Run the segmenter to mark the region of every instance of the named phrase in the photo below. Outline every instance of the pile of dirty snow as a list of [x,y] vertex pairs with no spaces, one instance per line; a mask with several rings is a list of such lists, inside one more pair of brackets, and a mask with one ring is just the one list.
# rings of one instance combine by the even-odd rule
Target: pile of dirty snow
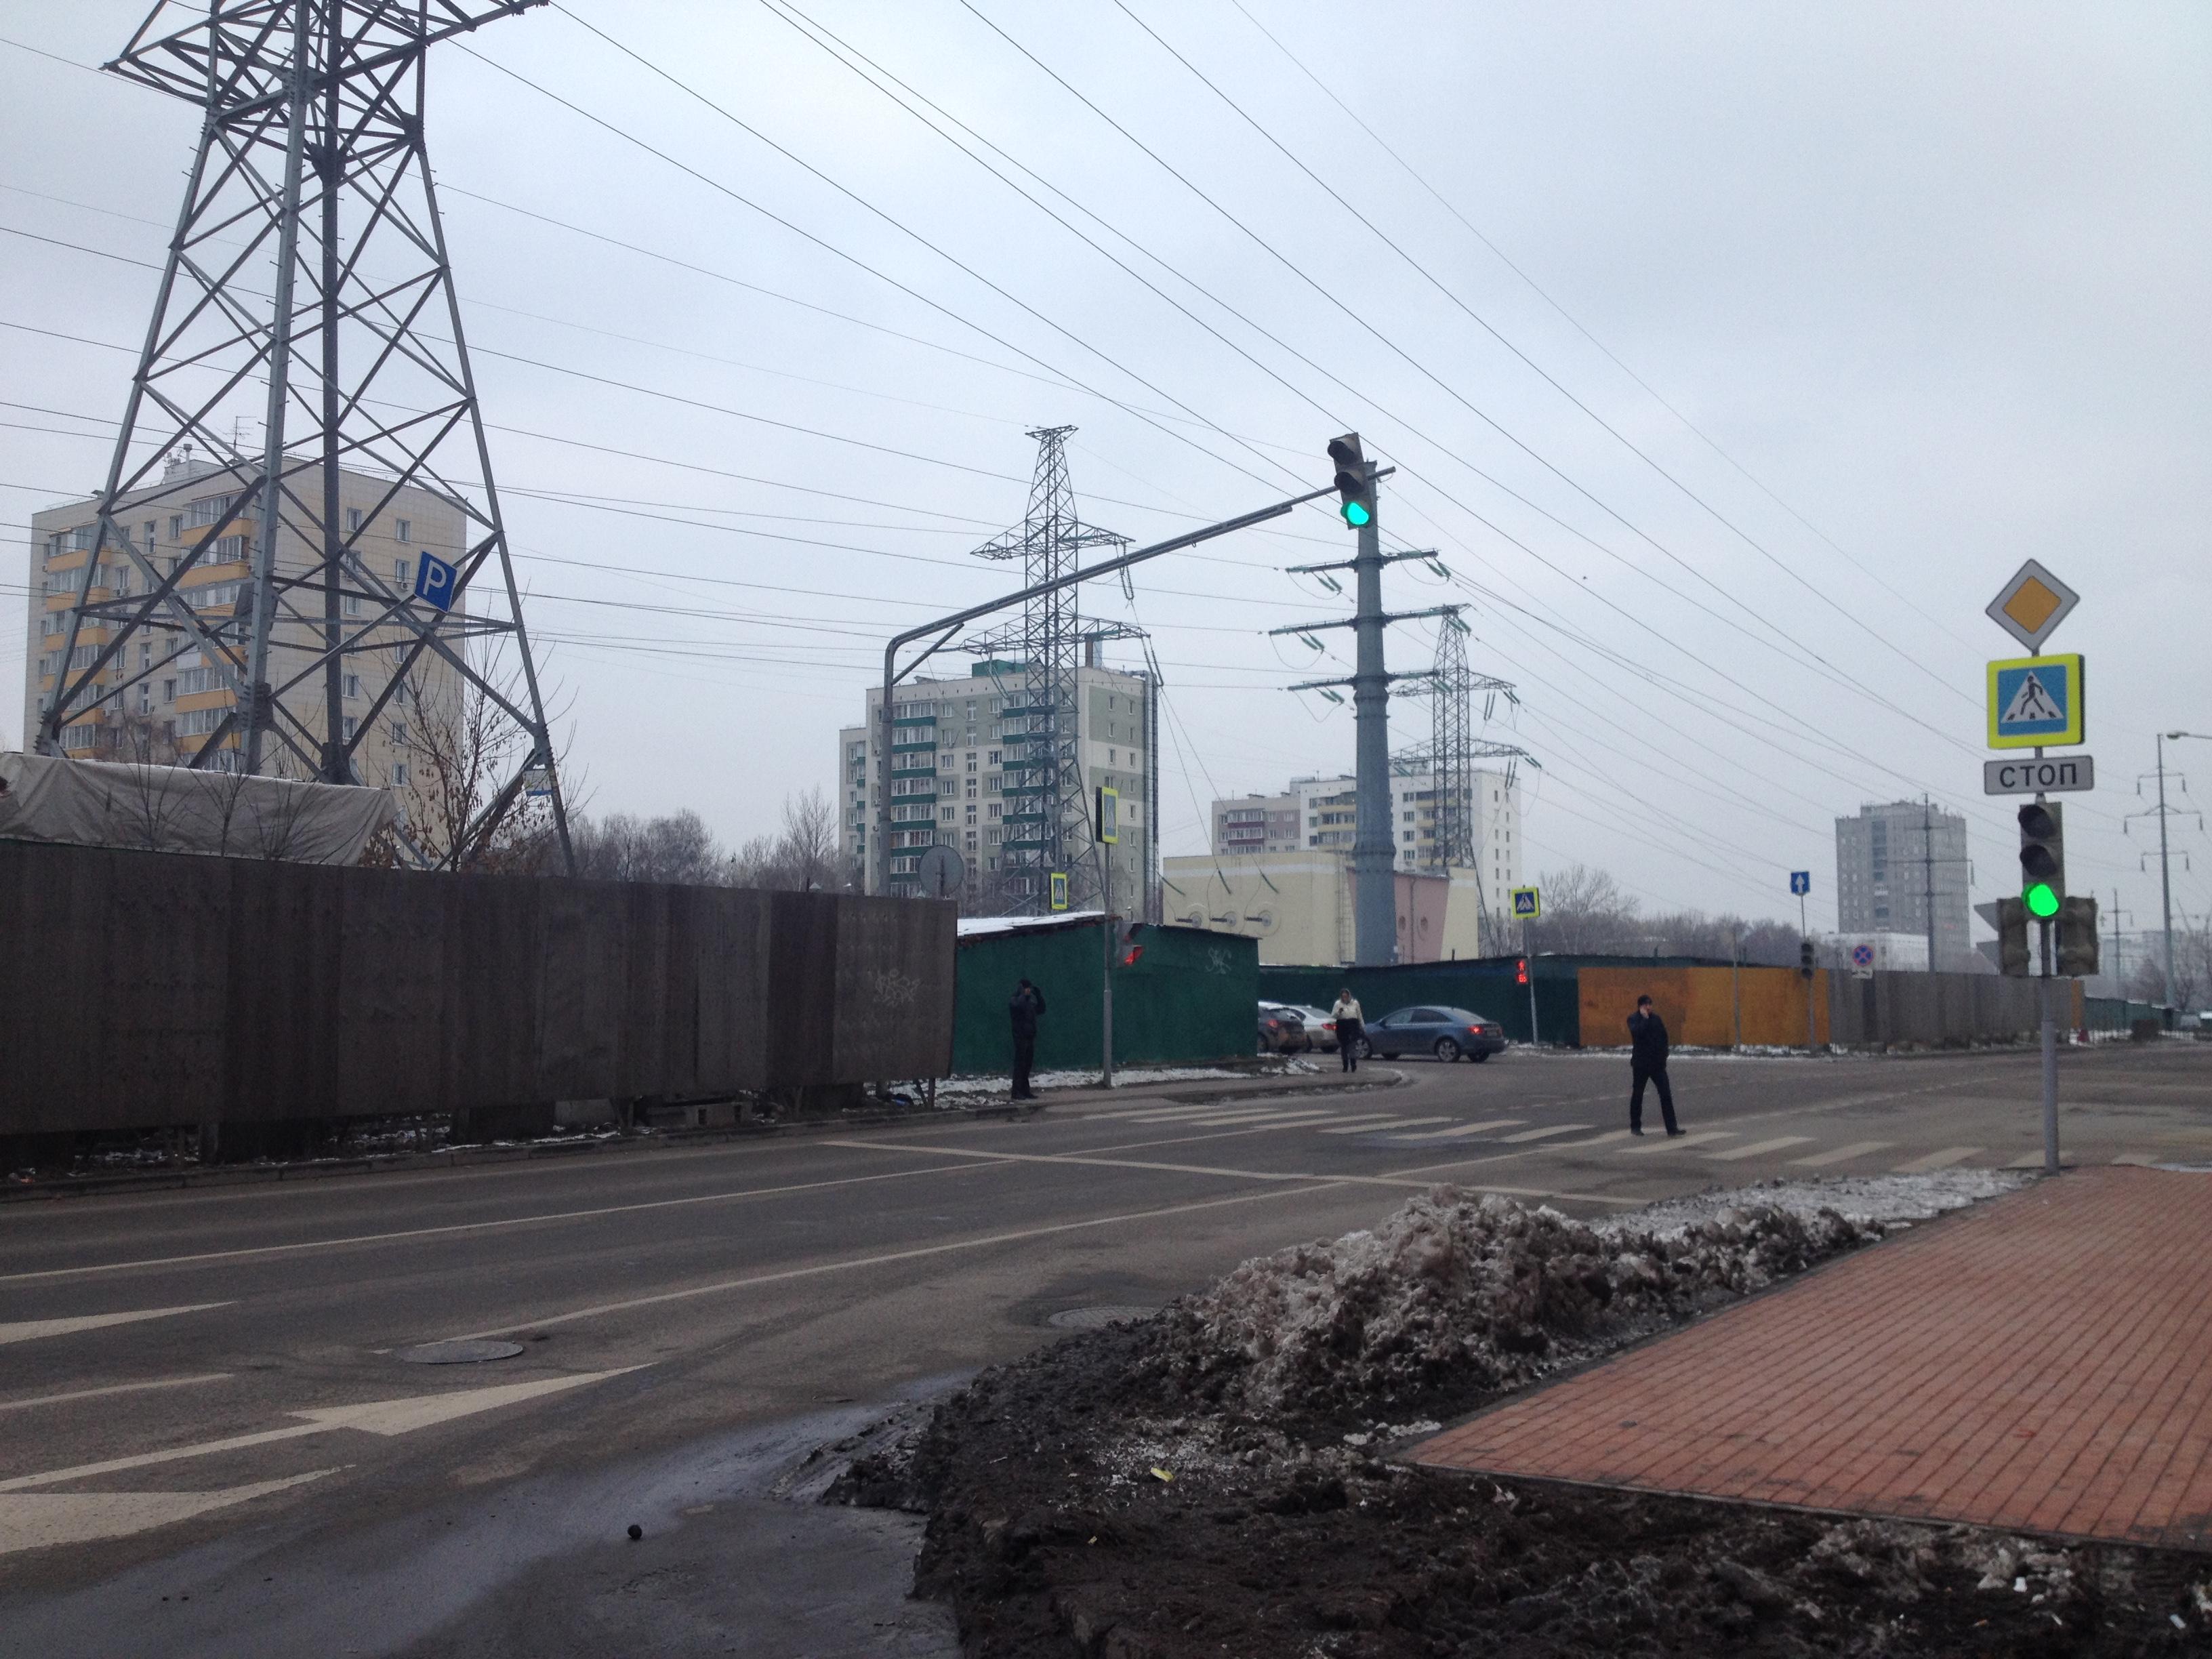
[[1626,1217],[1608,1218],[1592,1224],[1601,1231],[1625,1229],[1662,1234],[1710,1219],[1723,1212],[1753,1204],[1783,1209],[1808,1219],[1831,1209],[1854,1221],[1892,1227],[1931,1218],[2016,1190],[2032,1177],[2021,1171],[1958,1169],[1922,1174],[1773,1180],[1746,1188],[1712,1191],[1656,1202]]
[[1377,1227],[1246,1262],[1206,1291],[1174,1304],[1161,1318],[1166,1370],[1187,1389],[1225,1409],[1266,1416],[1387,1420],[1436,1405],[1522,1386],[1545,1372],[1666,1327],[1882,1236],[1881,1228],[1823,1207],[1808,1213],[1753,1200],[1663,1231],[1623,1222],[1601,1229],[1497,1195],[1471,1195],[1444,1187],[1410,1200]]

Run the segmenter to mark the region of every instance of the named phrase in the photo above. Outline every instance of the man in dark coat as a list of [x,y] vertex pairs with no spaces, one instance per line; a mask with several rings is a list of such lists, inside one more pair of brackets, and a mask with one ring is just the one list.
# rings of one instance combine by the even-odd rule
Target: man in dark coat
[[1013,1049],[1012,1099],[1020,1101],[1037,1098],[1030,1087],[1030,1073],[1033,1062],[1038,1019],[1046,1011],[1045,1000],[1030,980],[1022,977],[1009,1005]]
[[1630,1109],[1632,1134],[1642,1135],[1642,1106],[1647,1083],[1655,1084],[1667,1133],[1670,1137],[1684,1133],[1677,1124],[1667,1067],[1669,1043],[1667,1030],[1649,994],[1639,996],[1636,1009],[1626,1022],[1631,1036],[1632,1086]]

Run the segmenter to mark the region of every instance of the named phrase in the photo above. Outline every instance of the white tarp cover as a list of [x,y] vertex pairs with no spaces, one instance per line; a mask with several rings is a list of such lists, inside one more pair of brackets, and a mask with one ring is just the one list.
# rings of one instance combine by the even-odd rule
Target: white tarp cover
[[0,838],[337,865],[356,864],[369,838],[394,816],[392,797],[377,789],[162,766],[77,761],[16,752],[0,752]]

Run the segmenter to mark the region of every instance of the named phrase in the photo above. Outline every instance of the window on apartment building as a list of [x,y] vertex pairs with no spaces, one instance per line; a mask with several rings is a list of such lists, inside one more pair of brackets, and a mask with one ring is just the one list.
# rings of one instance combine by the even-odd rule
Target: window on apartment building
[[404,747],[408,742],[408,728],[404,721],[393,721],[391,726],[391,736],[392,743],[397,746]]
[[410,592],[412,579],[412,560],[406,558],[400,558],[394,561],[394,574],[395,588],[403,594]]
[[349,698],[358,698],[361,695],[361,682],[358,675],[349,673],[343,676],[343,695]]
[[390,773],[392,786],[396,787],[403,787],[407,784],[409,777],[409,769],[406,762],[395,762],[391,764]]
[[949,805],[940,808],[939,815],[940,822],[950,823],[954,821],[955,809]]
[[342,737],[344,741],[350,742],[355,738],[357,729],[357,718],[351,715],[346,715],[342,718]]
[[360,595],[349,593],[343,597],[343,616],[351,618],[358,618],[362,613],[362,602]]
[[169,522],[169,538],[173,541],[181,538],[184,525],[184,520],[182,514],[172,514]]
[[173,702],[176,697],[178,681],[173,678],[164,678],[162,684],[162,700],[164,703]]
[[149,554],[153,551],[156,540],[157,525],[155,521],[147,521],[143,525],[146,550]]
[[363,510],[357,507],[349,507],[345,510],[346,526],[349,532],[357,532],[362,529],[364,520]]
[[394,533],[397,539],[404,543],[412,541],[411,530],[411,521],[405,518],[397,518],[395,521]]

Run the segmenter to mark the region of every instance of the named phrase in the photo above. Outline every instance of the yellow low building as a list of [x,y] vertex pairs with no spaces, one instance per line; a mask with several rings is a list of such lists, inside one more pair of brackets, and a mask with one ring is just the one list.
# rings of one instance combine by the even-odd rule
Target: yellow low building
[[[1263,966],[1348,963],[1353,956],[1352,884],[1347,855],[1311,849],[1226,856],[1197,855],[1162,860],[1163,920],[1255,939]],[[1480,957],[1486,946],[1482,917],[1486,904],[1495,918],[1504,895],[1484,895],[1478,871],[1455,868],[1449,874],[1395,871],[1398,962],[1421,963]],[[1497,951],[1511,948],[1501,922],[1489,939]]]

